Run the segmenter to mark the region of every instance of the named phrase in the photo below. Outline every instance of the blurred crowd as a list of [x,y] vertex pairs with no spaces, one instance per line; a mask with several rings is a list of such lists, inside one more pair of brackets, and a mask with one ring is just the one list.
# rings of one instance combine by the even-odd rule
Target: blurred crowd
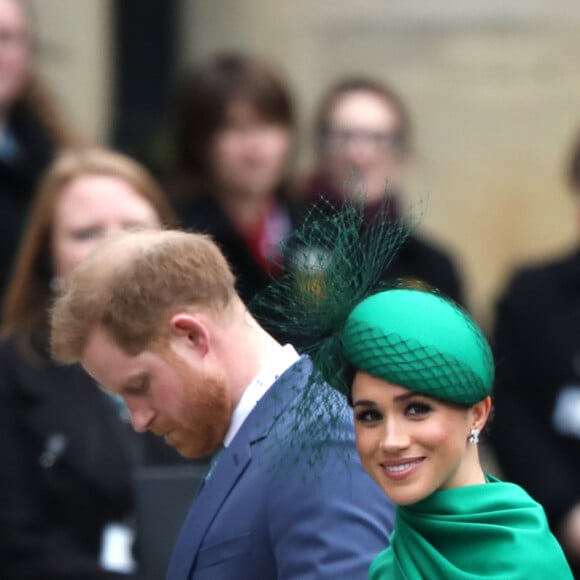
[[[131,474],[138,465],[179,463],[184,461],[155,437],[135,435],[121,404],[94,387],[92,379],[81,368],[56,366],[48,354],[48,313],[52,299],[67,285],[67,277],[101,239],[125,229],[176,226],[209,234],[220,245],[237,275],[239,293],[247,304],[292,260],[281,245],[321,195],[330,202],[324,206],[329,213],[364,188],[365,213],[370,221],[387,196],[392,216],[404,219],[406,175],[414,160],[414,135],[417,130],[397,89],[369,76],[341,78],[328,88],[317,107],[312,135],[316,159],[309,173],[299,175],[295,168],[297,123],[294,98],[281,72],[260,59],[241,54],[221,54],[183,68],[174,89],[171,132],[173,159],[162,175],[152,176],[148,168],[119,152],[91,142],[71,122],[37,73],[29,14],[18,0],[0,0],[0,287],[3,300],[0,357],[0,576],[10,578],[115,578],[120,571],[107,564],[103,547],[110,524],[130,526],[133,513]],[[496,306],[492,336],[496,357],[495,416],[487,439],[504,477],[520,484],[544,506],[551,526],[575,566],[580,560],[580,433],[580,255],[577,249],[548,263],[524,265],[516,271]],[[469,309],[453,250],[415,232],[384,274],[385,279],[405,278],[409,284],[432,286]],[[580,192],[580,140],[571,152],[568,175],[572,191]]]

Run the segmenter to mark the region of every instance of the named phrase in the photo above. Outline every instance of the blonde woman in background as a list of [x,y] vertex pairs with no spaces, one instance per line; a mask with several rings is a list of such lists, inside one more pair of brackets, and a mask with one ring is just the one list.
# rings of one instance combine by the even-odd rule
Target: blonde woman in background
[[[131,228],[159,228],[174,222],[172,211],[157,185],[142,167],[124,156],[104,150],[89,150],[64,154],[49,169],[35,198],[5,302],[0,351],[0,563],[0,576],[17,580],[27,578],[60,579],[108,579],[131,569],[129,531],[125,526],[132,509],[130,482],[132,467],[138,463],[177,461],[177,454],[159,442],[137,439],[120,406],[94,386],[94,381],[79,367],[64,368],[53,363],[48,354],[47,315],[53,296],[65,286],[69,275],[99,242],[114,233]],[[111,543],[114,530],[125,544],[128,562],[114,570],[107,557],[108,551],[119,546]]]

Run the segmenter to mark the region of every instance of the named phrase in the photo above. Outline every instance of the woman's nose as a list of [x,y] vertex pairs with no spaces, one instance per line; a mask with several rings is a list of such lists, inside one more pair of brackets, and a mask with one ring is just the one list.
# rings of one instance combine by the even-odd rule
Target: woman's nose
[[390,421],[386,424],[381,444],[382,450],[389,453],[397,452],[408,447],[410,443],[410,437],[408,431],[399,423]]

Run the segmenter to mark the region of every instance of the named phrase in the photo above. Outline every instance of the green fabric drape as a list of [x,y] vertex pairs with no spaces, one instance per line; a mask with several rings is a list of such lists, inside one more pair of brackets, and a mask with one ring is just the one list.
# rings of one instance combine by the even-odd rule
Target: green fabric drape
[[543,508],[517,485],[500,481],[488,475],[488,483],[440,491],[413,505],[398,507],[395,530],[391,538],[391,546],[376,558],[370,569],[370,580],[463,580],[489,578],[508,580],[540,579],[567,580],[573,577],[561,548],[549,529]]

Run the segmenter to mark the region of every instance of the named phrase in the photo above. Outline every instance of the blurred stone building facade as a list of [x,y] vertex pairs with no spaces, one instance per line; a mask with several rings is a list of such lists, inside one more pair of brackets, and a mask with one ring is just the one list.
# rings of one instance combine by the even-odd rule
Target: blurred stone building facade
[[[395,85],[408,102],[415,121],[418,151],[415,169],[408,185],[411,201],[428,200],[423,227],[455,252],[466,278],[470,308],[485,326],[489,323],[494,298],[514,264],[545,256],[575,243],[578,233],[576,202],[569,197],[563,175],[568,148],[580,124],[580,4],[571,0],[488,1],[406,0],[181,0],[176,24],[180,61],[199,58],[221,49],[240,49],[271,60],[286,73],[298,98],[302,126],[300,165],[307,168],[310,162],[310,125],[312,108],[327,85],[340,75],[354,73],[374,75]],[[96,140],[106,140],[112,126],[111,74],[115,56],[111,40],[111,17],[116,0],[32,0],[36,11],[42,65],[75,119]]]

